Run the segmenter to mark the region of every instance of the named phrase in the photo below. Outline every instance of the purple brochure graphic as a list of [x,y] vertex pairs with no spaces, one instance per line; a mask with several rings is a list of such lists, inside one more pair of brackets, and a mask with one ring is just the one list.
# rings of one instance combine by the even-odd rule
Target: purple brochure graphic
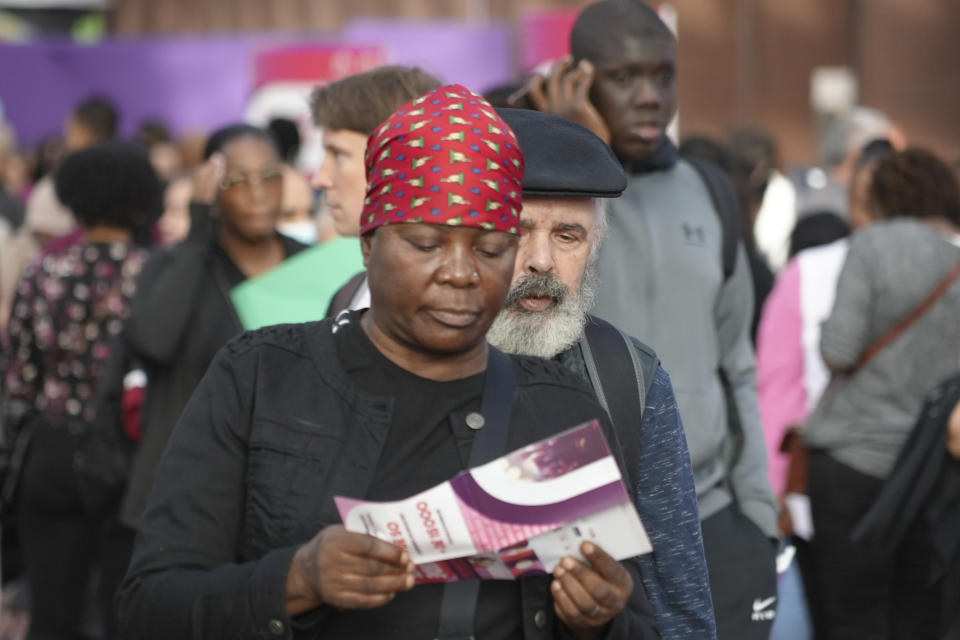
[[579,555],[579,543],[590,539],[619,559],[650,551],[650,544],[598,422],[592,421],[517,450],[402,501],[378,503],[339,497],[335,498],[347,530],[370,534],[408,549],[418,566],[418,582],[432,582],[462,579],[514,579],[532,573],[550,571],[564,555]]

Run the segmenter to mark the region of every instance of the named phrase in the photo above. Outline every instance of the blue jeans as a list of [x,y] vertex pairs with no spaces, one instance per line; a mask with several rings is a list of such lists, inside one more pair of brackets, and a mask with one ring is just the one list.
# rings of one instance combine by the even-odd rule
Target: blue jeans
[[776,615],[771,632],[770,640],[813,640],[813,627],[799,565],[796,556],[796,549],[786,539],[781,544],[778,560],[778,603]]

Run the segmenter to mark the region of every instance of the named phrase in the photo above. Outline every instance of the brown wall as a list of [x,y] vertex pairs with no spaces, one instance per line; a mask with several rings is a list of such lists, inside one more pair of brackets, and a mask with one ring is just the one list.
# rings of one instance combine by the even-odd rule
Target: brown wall
[[[810,73],[817,65],[849,65],[860,75],[862,103],[888,111],[904,128],[910,141],[950,155],[960,152],[960,2],[950,0],[671,0],[679,13],[681,133],[698,132],[719,135],[734,125],[762,126],[777,134],[785,162],[809,162],[816,159],[815,124],[809,104]],[[363,16],[443,17],[482,20],[489,18],[515,20],[530,9],[583,6],[586,2],[575,0],[116,0],[112,18],[114,31],[124,34],[250,30],[330,31],[340,27],[351,18]]]
[[784,2],[777,0],[718,0],[709,4],[693,0],[675,0],[679,15],[679,45],[681,132],[700,132],[721,135],[730,127],[751,125],[776,132],[785,159],[795,161],[810,161],[816,157],[814,119],[809,104],[810,73],[816,66],[844,64],[846,57],[846,33],[849,21],[845,3],[837,0],[805,0],[801,2]]
[[954,156],[960,152],[960,3],[953,0],[869,0],[870,11],[864,11],[859,40],[861,92],[865,103],[883,108],[904,127],[910,142]]
[[749,124],[764,127],[777,134],[785,161],[808,162],[817,159],[814,117],[809,105],[810,73],[818,66],[848,65],[860,78],[860,103],[886,111],[904,129],[910,143],[931,148],[949,158],[960,152],[960,4],[951,0],[806,0],[797,3],[779,0],[673,0],[679,15],[681,131],[720,134],[729,126]]
[[120,33],[131,34],[183,31],[274,30],[304,30],[337,29],[353,18],[368,16],[416,18],[513,19],[530,10],[581,6],[587,3],[582,0],[113,0],[113,28]]

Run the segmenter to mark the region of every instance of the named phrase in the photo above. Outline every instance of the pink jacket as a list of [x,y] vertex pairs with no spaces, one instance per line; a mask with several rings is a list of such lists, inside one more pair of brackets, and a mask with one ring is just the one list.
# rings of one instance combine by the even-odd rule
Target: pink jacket
[[847,253],[848,244],[846,239],[804,251],[790,261],[778,278],[764,305],[757,336],[757,365],[759,405],[767,444],[771,485],[779,496],[784,492],[788,459],[778,449],[787,429],[804,421],[819,399],[829,380],[829,373],[819,354],[820,325],[829,316],[835,296],[837,280]]

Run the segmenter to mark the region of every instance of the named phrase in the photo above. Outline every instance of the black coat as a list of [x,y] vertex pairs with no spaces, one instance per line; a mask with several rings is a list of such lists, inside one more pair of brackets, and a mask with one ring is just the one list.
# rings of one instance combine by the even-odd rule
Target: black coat
[[[160,466],[128,575],[118,599],[125,637],[143,640],[175,638],[261,638],[390,637],[390,631],[366,628],[364,611],[342,612],[324,606],[293,621],[284,613],[286,574],[297,548],[326,526],[341,522],[332,497],[338,494],[362,499],[373,480],[391,422],[392,399],[364,393],[355,387],[341,367],[330,320],[315,323],[269,327],[232,340],[215,360],[183,415]],[[610,423],[584,382],[555,363],[527,357],[512,357],[517,384],[507,447],[511,450],[598,416],[611,443]],[[549,591],[550,575],[521,580],[522,622],[526,639],[560,637]],[[624,562],[636,586],[626,609],[614,619],[608,638],[655,638],[652,613],[640,580],[636,558]],[[459,445],[468,449],[472,441],[458,439]]]
[[949,455],[946,449],[949,415],[960,399],[960,372],[947,379],[935,388],[926,399],[919,419],[903,448],[892,472],[888,477],[876,501],[852,534],[854,539],[879,548],[895,549],[915,524],[921,521],[930,533],[930,541],[935,555],[930,579],[943,585],[943,608],[945,629],[952,629],[955,637],[960,638],[960,462]]
[[[121,520],[129,526],[136,527],[144,509],[158,463],[180,414],[218,351],[225,344],[244,330],[230,299],[230,290],[238,278],[224,267],[223,251],[217,244],[208,206],[191,204],[191,233],[187,240],[176,246],[156,252],[143,268],[124,332],[131,356],[146,369],[148,380],[142,418],[142,439],[134,458],[127,490],[121,509]],[[287,257],[298,252],[306,246],[280,235]]]

